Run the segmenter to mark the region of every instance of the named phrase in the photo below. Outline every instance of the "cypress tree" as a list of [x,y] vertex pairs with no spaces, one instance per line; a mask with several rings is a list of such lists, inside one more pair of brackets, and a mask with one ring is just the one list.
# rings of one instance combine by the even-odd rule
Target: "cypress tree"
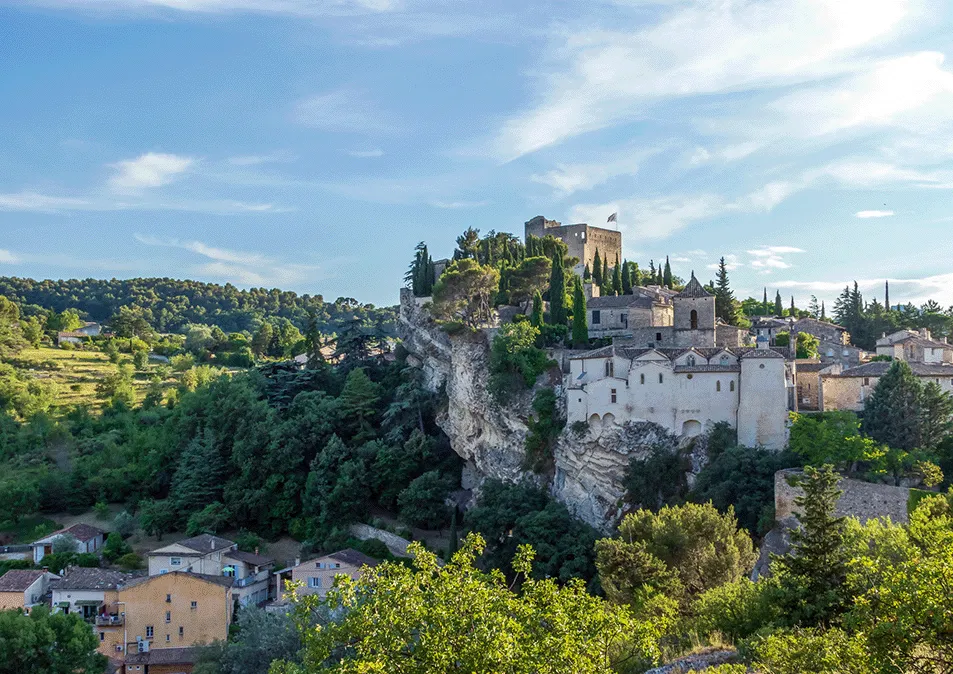
[[739,321],[738,313],[735,304],[735,299],[729,284],[727,265],[724,257],[722,257],[719,262],[716,280],[714,284],[715,306],[716,316],[724,321],[727,325],[737,325]]
[[591,282],[592,277],[589,264],[587,262],[585,265],[583,277],[583,281],[587,282]]
[[663,280],[665,287],[669,288],[673,288],[673,277],[669,261],[669,257],[667,255],[664,267]]
[[783,313],[783,306],[779,290],[777,291],[774,306],[774,311],[776,316],[780,317]]
[[607,258],[604,258],[603,261],[602,276],[603,284],[607,286],[611,283],[611,277],[609,274],[609,270]]
[[826,313],[825,304],[823,300],[821,303],[820,316],[820,320],[825,321],[826,321]]
[[592,277],[595,284],[601,287],[603,283],[603,270],[601,257],[598,248],[596,248],[593,264]]
[[631,286],[634,288],[643,286],[643,280],[642,275],[637,262],[631,262]]
[[656,274],[656,280],[655,278],[656,284],[660,287],[664,287],[664,279],[662,267],[658,267]]
[[888,313],[891,309],[890,303],[889,290],[889,279],[885,283],[885,308]]
[[621,265],[617,262],[613,272],[613,291],[615,295],[619,295],[623,294],[623,278]]
[[628,295],[632,293],[632,284],[630,264],[627,260],[623,261],[621,282],[622,286],[622,294]]
[[552,258],[552,268],[549,291],[550,313],[550,323],[553,325],[566,325],[567,321],[566,298],[566,282],[565,273],[562,256],[557,249]]
[[541,328],[544,322],[544,313],[542,296],[539,290],[537,290],[534,295],[533,299],[532,312],[530,318],[530,322],[534,327]]
[[650,260],[650,264],[649,277],[652,280],[649,282],[654,284],[656,277],[656,272],[654,262],[654,260]]
[[575,280],[573,296],[572,342],[575,347],[579,348],[587,346],[589,341],[587,319],[586,299],[583,290],[581,282],[577,275]]
[[797,310],[795,304],[794,296],[792,294],[791,298],[790,311],[790,316],[795,317],[796,317],[796,314]]
[[766,286],[764,289],[763,301],[762,305],[763,315],[769,315],[769,307],[766,289]]

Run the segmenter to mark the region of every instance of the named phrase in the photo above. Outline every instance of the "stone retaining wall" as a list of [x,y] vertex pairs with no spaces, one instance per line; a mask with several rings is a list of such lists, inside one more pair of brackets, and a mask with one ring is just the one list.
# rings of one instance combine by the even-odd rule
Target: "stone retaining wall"
[[[837,515],[855,517],[863,523],[870,519],[889,517],[895,523],[907,524],[909,520],[907,506],[910,492],[908,488],[876,483],[870,483],[842,477],[838,486],[843,492],[839,500],[836,511]],[[794,499],[802,494],[802,490],[789,484],[786,478],[802,473],[795,469],[779,470],[775,475],[775,520],[780,521],[793,517],[798,510],[794,503]]]

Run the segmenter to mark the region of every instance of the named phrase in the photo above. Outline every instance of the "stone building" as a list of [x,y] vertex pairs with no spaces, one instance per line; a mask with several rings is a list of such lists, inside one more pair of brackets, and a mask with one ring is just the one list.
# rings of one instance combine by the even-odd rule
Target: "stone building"
[[941,341],[933,339],[931,333],[928,329],[924,328],[919,331],[903,330],[884,336],[876,342],[876,355],[887,355],[897,360],[933,364],[938,364],[942,363],[953,364],[953,347],[945,338]]
[[821,409],[821,376],[825,374],[839,374],[842,370],[840,363],[827,363],[814,359],[797,359],[795,363],[795,375],[797,406],[798,410],[811,411],[817,411]]
[[323,598],[333,586],[335,577],[339,575],[346,575],[356,580],[365,566],[372,567],[378,565],[378,561],[354,549],[349,548],[334,553],[299,563],[289,569],[283,570],[280,574],[290,573],[290,581],[297,583],[301,583],[301,587],[296,590],[299,595],[316,594]]
[[[821,390],[820,409],[825,411],[830,410],[844,410],[859,411],[863,409],[865,400],[873,393],[880,379],[891,367],[892,363],[888,361],[875,361],[844,370],[838,374],[834,372],[820,374]],[[909,362],[911,369],[923,384],[934,382],[940,385],[943,391],[953,393],[953,365]]]
[[524,232],[527,238],[531,235],[538,237],[552,235],[567,244],[569,256],[578,258],[579,262],[573,270],[581,277],[587,264],[592,269],[596,249],[600,254],[600,258],[607,261],[609,268],[614,267],[617,259],[622,262],[622,235],[620,231],[591,226],[584,223],[568,225],[562,225],[559,221],[548,220],[543,216],[536,216],[525,223]]
[[13,569],[0,576],[0,610],[19,609],[27,613],[36,605],[45,605],[45,597],[51,581],[58,579],[60,577],[45,570]]
[[788,414],[792,397],[793,375],[783,356],[767,348],[720,348],[714,347],[656,348],[613,345],[571,357],[567,383],[567,417],[569,423],[586,422],[596,428],[633,421],[654,422],[682,437],[692,437],[705,432],[716,422],[726,422],[738,430],[739,444],[780,450],[786,444],[788,435]]

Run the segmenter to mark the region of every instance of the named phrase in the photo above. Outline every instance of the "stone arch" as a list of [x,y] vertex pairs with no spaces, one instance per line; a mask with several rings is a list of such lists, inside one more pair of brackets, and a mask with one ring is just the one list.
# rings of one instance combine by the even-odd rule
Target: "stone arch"
[[683,423],[682,434],[685,437],[695,437],[701,434],[703,429],[702,424],[696,420],[688,420]]
[[605,413],[602,418],[602,423],[604,426],[608,426],[614,423],[616,417],[611,413]]
[[690,313],[690,326],[692,330],[698,330],[698,313],[696,309],[692,309]]

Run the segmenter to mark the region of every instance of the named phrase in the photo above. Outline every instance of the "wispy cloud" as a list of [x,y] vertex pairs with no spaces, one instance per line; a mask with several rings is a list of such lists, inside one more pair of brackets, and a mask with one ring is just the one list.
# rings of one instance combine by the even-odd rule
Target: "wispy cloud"
[[178,176],[187,171],[196,161],[192,158],[173,154],[148,152],[134,159],[121,161],[113,165],[116,172],[109,181],[109,185],[114,190],[124,192],[137,191],[148,188],[156,188],[169,184]]
[[294,107],[293,118],[298,124],[331,132],[381,134],[394,133],[398,127],[386,114],[382,113],[364,91],[346,88],[334,91],[313,95],[298,102]]
[[437,208],[444,209],[464,209],[475,208],[487,205],[489,201],[483,200],[485,201],[435,201],[431,202],[431,205]]
[[403,4],[402,0],[77,0],[31,0],[31,4],[66,8],[83,11],[136,11],[163,9],[186,13],[209,14],[246,13],[295,15],[309,17],[387,12],[397,9]]
[[775,284],[782,288],[798,289],[832,298],[856,281],[860,290],[868,295],[882,297],[885,281],[889,281],[891,298],[891,303],[911,303],[918,305],[932,299],[945,306],[953,305],[953,273],[946,273],[916,278],[870,278],[830,280],[813,280],[809,281],[787,280]]
[[293,153],[282,151],[259,155],[241,155],[229,157],[227,162],[234,166],[254,166],[272,163],[281,163],[293,161],[294,157]]
[[16,264],[20,262],[20,258],[16,255],[10,251],[6,249],[0,249],[0,263],[11,264]]
[[752,258],[749,264],[752,268],[766,272],[781,269],[786,269],[792,266],[786,259],[786,256],[793,254],[804,253],[804,250],[796,247],[788,246],[764,246],[746,251]]
[[191,252],[208,260],[195,266],[194,272],[205,276],[246,285],[288,286],[307,280],[327,278],[327,274],[320,266],[285,262],[258,252],[232,250],[207,244],[196,240],[183,240],[138,233],[134,235],[135,240],[144,245],[179,249]]
[[292,209],[271,204],[224,199],[211,199],[207,200],[166,198],[162,199],[146,198],[124,198],[111,195],[92,194],[85,197],[69,197],[31,192],[0,194],[0,211],[52,213],[66,213],[76,211],[104,212],[113,211],[175,211],[217,214],[264,213],[286,212]]
[[874,218],[880,218],[893,216],[895,213],[891,210],[863,210],[856,213],[855,217],[863,219]]
[[545,173],[531,175],[530,180],[553,188],[558,196],[567,196],[579,191],[589,190],[619,176],[631,176],[637,173],[643,160],[650,156],[661,152],[663,148],[649,149],[636,149],[630,148],[621,153],[616,152],[614,156],[603,156],[594,161],[583,163],[558,163],[555,168]]
[[28,212],[41,212],[52,213],[65,210],[88,209],[91,202],[81,198],[56,196],[27,191],[23,191],[16,193],[0,194],[0,210]]

